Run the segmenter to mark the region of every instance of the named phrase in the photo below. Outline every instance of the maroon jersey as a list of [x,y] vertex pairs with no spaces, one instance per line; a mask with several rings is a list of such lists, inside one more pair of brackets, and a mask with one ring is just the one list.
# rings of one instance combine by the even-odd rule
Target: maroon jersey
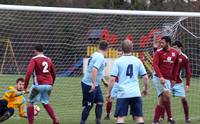
[[33,83],[36,84],[40,85],[44,84],[53,85],[54,81],[55,81],[56,73],[55,68],[50,58],[47,57],[42,54],[38,55],[32,58],[29,63],[26,74],[25,82],[25,86],[23,87],[27,88],[28,86],[31,75],[33,76]]
[[178,60],[178,56],[179,54],[174,48],[170,48],[167,50],[160,49],[155,52],[153,59],[153,67],[156,73],[156,77],[157,75],[160,79],[160,77],[164,77],[166,79],[171,80],[175,80],[175,75],[177,71]]
[[190,74],[191,76],[190,67],[189,60],[187,56],[185,54],[181,53],[179,56],[179,60],[178,58],[179,62],[178,71],[176,75],[176,83],[182,83],[182,78],[181,77],[182,71],[185,67],[186,73],[186,85],[189,86],[190,84]]

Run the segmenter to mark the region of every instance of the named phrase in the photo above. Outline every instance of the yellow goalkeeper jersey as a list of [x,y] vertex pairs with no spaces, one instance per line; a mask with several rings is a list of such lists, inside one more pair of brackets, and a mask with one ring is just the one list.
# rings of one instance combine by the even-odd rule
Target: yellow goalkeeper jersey
[[7,90],[5,92],[3,98],[4,99],[8,101],[8,107],[15,108],[17,108],[19,112],[19,116],[21,117],[25,117],[26,109],[26,101],[22,93],[17,91],[15,88],[16,87],[10,86],[9,86]]

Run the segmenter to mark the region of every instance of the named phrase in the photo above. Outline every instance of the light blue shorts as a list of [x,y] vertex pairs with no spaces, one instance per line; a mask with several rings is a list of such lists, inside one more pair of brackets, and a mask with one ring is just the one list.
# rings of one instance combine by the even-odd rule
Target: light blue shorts
[[115,82],[111,91],[111,98],[117,99],[115,98],[117,98],[118,88],[118,84],[116,83]]
[[182,83],[177,83],[173,86],[172,91],[173,96],[180,97],[185,97],[185,93],[184,84]]
[[157,92],[157,96],[159,96],[165,91],[169,91],[170,93],[171,89],[171,85],[170,80],[166,80],[165,85],[163,86],[160,81],[160,80],[157,76],[153,76],[153,79],[152,80]]
[[48,104],[49,102],[49,98],[52,88],[52,86],[50,85],[32,85],[28,98],[28,101],[33,104],[37,103],[38,102],[42,102],[44,104]]

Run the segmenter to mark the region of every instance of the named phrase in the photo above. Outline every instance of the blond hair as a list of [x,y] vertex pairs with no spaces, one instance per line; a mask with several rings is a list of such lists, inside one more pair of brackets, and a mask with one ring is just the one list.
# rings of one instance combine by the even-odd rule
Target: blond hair
[[133,44],[130,40],[124,40],[123,42],[122,40],[121,46],[124,53],[128,53],[132,52]]

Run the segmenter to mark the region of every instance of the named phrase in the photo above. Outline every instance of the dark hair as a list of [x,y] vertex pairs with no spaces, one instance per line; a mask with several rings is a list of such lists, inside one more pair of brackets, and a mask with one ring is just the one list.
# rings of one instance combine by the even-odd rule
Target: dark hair
[[100,50],[104,50],[105,51],[108,47],[108,42],[104,40],[101,40],[99,44],[99,48]]
[[178,40],[174,42],[173,41],[172,46],[177,46],[179,48],[183,47],[183,44],[179,41]]
[[164,36],[160,39],[162,40],[165,39],[165,41],[171,45],[171,41],[172,42],[170,37],[168,36]]
[[43,52],[43,45],[42,44],[38,44],[35,46],[35,50],[39,52]]
[[17,83],[18,85],[19,81],[24,82],[25,81],[24,78],[20,77],[16,80],[16,85]]
[[125,53],[130,53],[131,52],[133,47],[133,43],[129,40],[125,40],[121,43],[122,51]]

